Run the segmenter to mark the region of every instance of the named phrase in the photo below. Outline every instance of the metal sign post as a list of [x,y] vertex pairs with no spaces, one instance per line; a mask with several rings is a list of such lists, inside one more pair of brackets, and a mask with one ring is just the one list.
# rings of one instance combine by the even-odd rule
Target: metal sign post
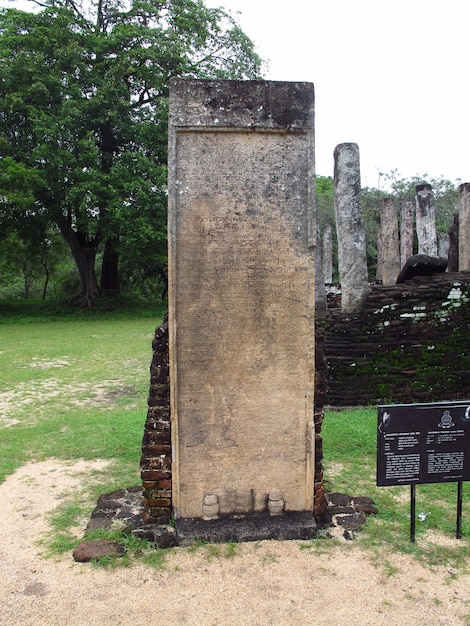
[[415,542],[416,494],[416,484],[447,482],[458,482],[457,507],[457,522],[456,537],[461,539],[462,515],[462,499],[463,481],[470,480],[470,401],[450,402],[407,405],[397,405],[379,406],[378,411],[377,452],[377,486],[385,486],[410,484],[410,541]]

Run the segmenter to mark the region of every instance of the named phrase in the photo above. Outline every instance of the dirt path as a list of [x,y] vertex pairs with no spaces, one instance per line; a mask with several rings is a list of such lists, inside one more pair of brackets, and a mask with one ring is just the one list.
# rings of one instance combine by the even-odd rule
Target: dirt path
[[64,465],[56,461],[26,464],[0,486],[0,625],[30,626],[139,625],[177,624],[231,626],[315,624],[321,626],[460,625],[469,624],[464,615],[470,615],[470,575],[451,576],[446,567],[432,571],[401,555],[394,557],[393,564],[399,571],[390,576],[353,542],[346,542],[321,554],[314,549],[301,549],[302,542],[267,541],[239,546],[235,557],[211,555],[207,547],[194,551],[181,548],[170,551],[165,572],[139,565],[128,569],[104,570],[85,564],[74,563],[70,553],[57,560],[46,560],[40,556],[37,542],[48,530],[47,515],[60,504],[61,494],[80,484],[85,474],[104,464],[84,462],[67,465],[64,479]]

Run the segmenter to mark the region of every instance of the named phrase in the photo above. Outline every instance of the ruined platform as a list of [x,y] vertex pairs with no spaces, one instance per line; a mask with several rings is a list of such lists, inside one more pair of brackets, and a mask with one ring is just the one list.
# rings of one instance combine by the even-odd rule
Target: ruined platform
[[118,524],[124,531],[151,542],[162,548],[181,545],[191,545],[199,541],[211,543],[256,541],[268,539],[288,540],[297,539],[310,539],[316,536],[317,525],[311,512],[287,512],[278,516],[271,516],[268,512],[238,515],[224,515],[217,519],[205,521],[200,518],[179,519],[170,521],[169,517],[160,519],[155,523],[145,523],[143,514],[143,496],[138,486],[102,495],[99,499],[87,526],[87,533],[100,529],[110,529]]

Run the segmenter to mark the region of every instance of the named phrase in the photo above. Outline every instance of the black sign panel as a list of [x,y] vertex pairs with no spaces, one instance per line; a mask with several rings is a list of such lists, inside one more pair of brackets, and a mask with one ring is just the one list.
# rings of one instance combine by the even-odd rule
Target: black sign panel
[[378,406],[377,457],[377,486],[465,481],[470,480],[470,400],[450,403],[437,403]]

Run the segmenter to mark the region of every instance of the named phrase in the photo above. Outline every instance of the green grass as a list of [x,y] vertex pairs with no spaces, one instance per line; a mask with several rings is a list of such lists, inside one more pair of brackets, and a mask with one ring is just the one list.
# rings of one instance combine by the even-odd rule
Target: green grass
[[[164,312],[164,306],[122,301],[118,309],[108,305],[100,311],[80,311],[57,304],[24,302],[0,303],[0,482],[28,461],[52,458],[66,461],[103,459],[109,462],[104,470],[96,470],[84,477],[79,489],[67,495],[51,518],[52,531],[47,540],[46,553],[57,554],[71,550],[79,539],[75,530],[83,527],[100,494],[139,483],[140,450],[147,407],[152,335]],[[365,408],[326,412],[322,430],[326,488],[330,491],[373,497],[379,509],[379,515],[369,517],[366,527],[358,533],[356,543],[368,550],[372,561],[388,576],[393,576],[394,566],[388,555],[396,551],[409,554],[432,567],[444,565],[460,572],[466,568],[470,555],[470,494],[468,486],[464,484],[463,539],[455,543],[456,484],[417,485],[417,511],[429,513],[425,522],[416,521],[416,544],[409,542],[409,487],[375,487],[377,409]],[[149,550],[147,542],[132,544],[121,532],[119,540],[126,546],[126,558],[120,561],[125,565],[134,557],[162,568],[164,559],[160,552]],[[336,540],[321,539],[307,543],[301,542],[299,549],[322,554],[339,545]],[[237,556],[237,543],[212,548],[205,546],[208,559],[218,557],[231,558]]]
[[19,303],[13,303],[14,320],[4,314],[0,319],[0,409],[2,432],[0,440],[0,481],[29,459],[39,460],[52,457],[66,460],[85,459],[111,459],[115,467],[115,476],[121,478],[124,467],[137,481],[138,465],[149,384],[152,334],[162,317],[162,305],[154,307],[152,317],[148,306],[138,310],[83,314],[78,318],[73,310],[62,319],[48,318],[46,306],[40,305],[32,322],[31,303],[25,303],[22,316]]
[[118,308],[107,307],[100,311],[81,311],[55,303],[31,302],[0,303],[0,482],[24,463],[52,458],[67,461],[104,459],[108,462],[105,470],[96,470],[84,477],[81,489],[65,497],[51,519],[52,531],[46,552],[59,553],[73,548],[78,539],[71,531],[85,521],[100,494],[140,483],[139,464],[149,385],[149,367],[152,354],[151,342],[156,327],[161,321],[165,305],[121,301]]

